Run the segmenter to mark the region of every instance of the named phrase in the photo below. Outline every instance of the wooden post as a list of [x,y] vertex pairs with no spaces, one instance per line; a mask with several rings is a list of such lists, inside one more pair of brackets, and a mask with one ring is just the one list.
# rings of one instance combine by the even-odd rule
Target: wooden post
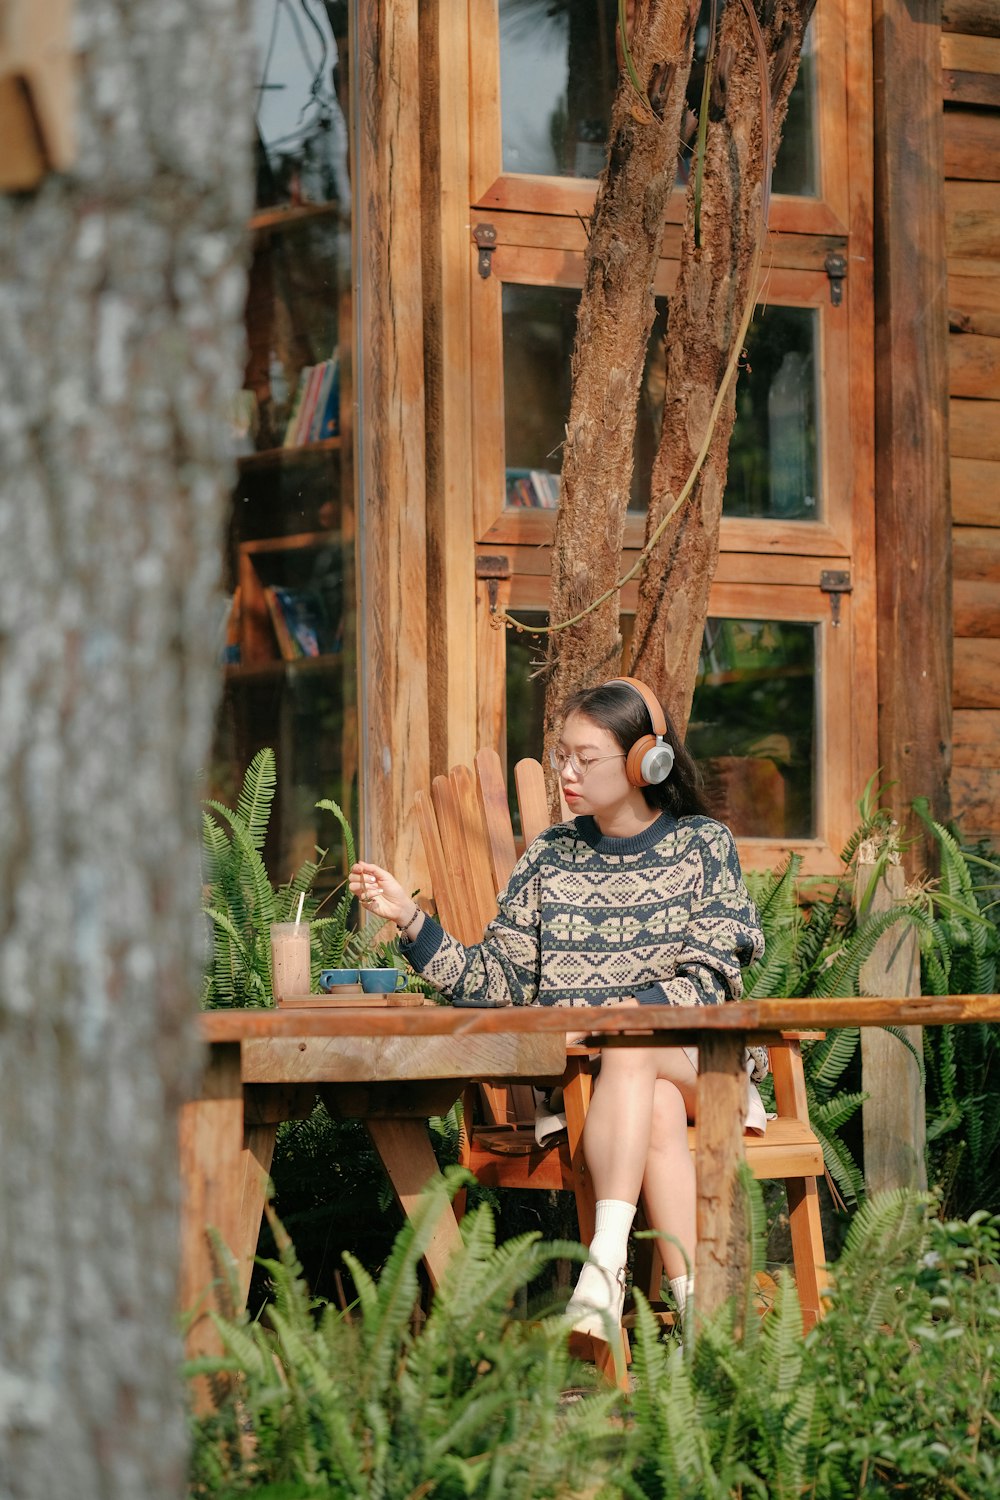
[[[947,297],[941,94],[940,0],[874,0],[876,349],[875,414],[876,545],[878,565],[879,762],[902,810],[918,795],[926,795],[936,818],[948,816],[951,731],[951,545],[948,457]],[[916,837],[914,859],[928,858],[921,827],[905,829]]]
[[[863,1106],[863,1128],[865,1175],[869,1192],[900,1187],[927,1188],[925,1155],[926,1135],[924,1092],[918,1062],[900,1040],[881,1028],[869,1027],[861,1031],[862,1083],[870,1097]],[[873,996],[920,996],[919,948],[915,931],[901,923],[884,933],[860,973],[861,992]],[[874,915],[890,909],[904,894],[905,878],[901,865],[888,865],[876,886],[867,911]],[[854,902],[859,908],[876,871],[874,865],[858,860]],[[922,1027],[900,1027],[919,1056],[922,1052]]]
[[698,1317],[709,1316],[731,1296],[736,1296],[738,1309],[749,1269],[748,1228],[738,1167],[744,1156],[743,1139],[747,1099],[746,1075],[743,1068],[744,1038],[741,1033],[704,1035],[699,1042],[699,1073],[697,1091],[697,1244],[695,1274],[695,1304]]
[[363,855],[394,868],[410,888],[427,889],[427,873],[412,809],[416,792],[429,784],[423,334],[419,66],[416,0],[360,0],[358,15],[354,95],[360,112],[357,131],[359,224],[355,242],[359,287],[359,462],[361,599]]

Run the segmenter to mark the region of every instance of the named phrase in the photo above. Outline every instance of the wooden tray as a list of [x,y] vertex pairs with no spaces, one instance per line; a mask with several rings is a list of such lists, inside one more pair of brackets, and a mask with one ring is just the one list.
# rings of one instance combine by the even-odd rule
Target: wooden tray
[[427,1003],[433,1003],[422,992],[404,990],[386,993],[366,993],[358,986],[337,986],[335,992],[282,998],[277,1001],[278,1008],[285,1009],[370,1008],[394,1008],[418,1006]]

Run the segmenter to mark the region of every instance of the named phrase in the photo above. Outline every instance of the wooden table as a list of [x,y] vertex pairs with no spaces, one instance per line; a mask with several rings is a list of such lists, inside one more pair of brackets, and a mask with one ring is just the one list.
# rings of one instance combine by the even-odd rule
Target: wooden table
[[[212,1224],[235,1253],[241,1295],[247,1292],[278,1121],[308,1114],[318,1092],[336,1115],[365,1120],[404,1210],[436,1170],[424,1120],[449,1109],[468,1080],[558,1077],[563,1071],[566,1032],[581,1029],[582,1011],[559,1008],[454,1009],[446,1005],[396,1009],[219,1010],[198,1017],[208,1053],[201,1096],[184,1107],[181,1128],[181,1168],[184,1197],[181,1308],[205,1307],[215,1272],[204,1227]],[[743,1153],[745,1085],[742,1063],[745,1041],[781,1031],[830,1027],[957,1023],[1000,1019],[1000,996],[956,996],[919,999],[770,1000],[685,1009],[668,1006],[590,1010],[585,1017],[589,1036],[600,1045],[697,1045],[700,1050],[697,1147],[699,1304],[705,1309],[728,1295],[726,1247],[731,1243],[735,1175]],[[460,1237],[453,1216],[444,1215],[425,1260],[436,1281]],[[212,1323],[202,1314],[192,1324],[187,1347],[192,1355],[217,1349]]]
[[[482,1080],[559,1080],[565,1065],[565,1037],[560,1033],[419,1034],[398,1025],[398,1017],[415,1014],[411,1009],[220,1011],[200,1016],[201,1033],[209,1045],[200,1096],[182,1107],[180,1161],[183,1200],[180,1308],[199,1309],[187,1337],[188,1357],[217,1352],[220,1344],[205,1310],[216,1305],[210,1290],[218,1272],[206,1227],[213,1227],[235,1256],[238,1293],[242,1306],[248,1293],[278,1123],[310,1115],[318,1095],[334,1117],[363,1119],[405,1213],[438,1169],[425,1124],[429,1116],[447,1113],[467,1083]],[[435,1285],[460,1238],[457,1221],[449,1211],[441,1216],[423,1260]]]

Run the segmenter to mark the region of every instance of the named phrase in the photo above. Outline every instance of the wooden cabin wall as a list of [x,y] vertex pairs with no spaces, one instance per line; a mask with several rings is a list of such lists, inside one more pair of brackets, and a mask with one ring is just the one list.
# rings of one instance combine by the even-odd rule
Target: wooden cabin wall
[[950,449],[954,567],[953,752],[952,807],[964,834],[1000,841],[1000,7],[995,0],[943,0],[941,36],[949,338]]

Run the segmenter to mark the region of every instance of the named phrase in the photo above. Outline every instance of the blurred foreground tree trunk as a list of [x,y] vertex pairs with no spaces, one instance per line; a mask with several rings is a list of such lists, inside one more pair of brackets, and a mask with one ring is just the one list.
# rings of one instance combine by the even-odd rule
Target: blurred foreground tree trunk
[[0,1065],[0,1491],[6,1500],[140,1500],[184,1494],[185,1443],[175,1303],[178,1247],[177,1110],[198,1066],[191,1029],[201,955],[196,773],[208,756],[218,677],[215,646],[229,411],[242,376],[242,225],[251,204],[249,17],[244,0],[76,0],[74,45],[78,60],[77,164],[30,193],[0,197]]
[[[552,564],[550,620],[570,620],[614,585],[622,570],[621,549],[630,489],[637,399],[654,311],[652,276],[660,249],[665,201],[674,183],[697,7],[666,0],[636,0],[631,12],[630,51],[651,109],[646,112],[624,68],[613,110],[608,164],[601,179],[593,216],[573,361],[573,389]],[[731,0],[722,13],[710,104],[698,230],[695,226],[694,169],[688,188],[678,284],[670,299],[664,417],[652,479],[647,538],[672,505],[708,430],[710,413],[736,338],[750,285],[754,245],[760,238],[761,208],[814,0],[757,0],[755,7],[768,76],[769,148],[762,127],[759,49],[742,3]],[[717,418],[704,466],[692,494],[657,544],[641,575],[630,670],[654,686],[683,734],[689,711],[711,584],[718,556],[718,533],[735,399],[734,379]],[[550,743],[566,695],[617,673],[620,664],[619,597],[616,591],[604,604],[549,640],[545,732]]]

